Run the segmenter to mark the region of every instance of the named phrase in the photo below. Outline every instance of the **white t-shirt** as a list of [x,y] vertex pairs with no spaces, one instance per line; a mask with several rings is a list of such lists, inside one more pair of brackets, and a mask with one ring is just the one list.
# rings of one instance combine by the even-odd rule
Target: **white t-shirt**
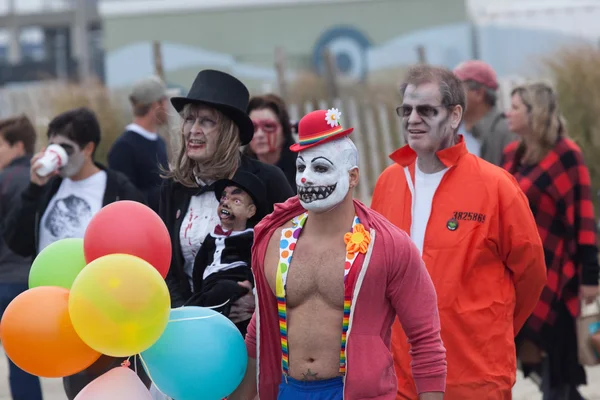
[[91,219],[102,207],[104,194],[106,189],[107,175],[105,171],[100,171],[83,180],[75,181],[68,178],[63,179],[57,192],[51,199],[41,219],[39,229],[39,245],[38,252],[43,250],[47,246],[58,240],[69,238],[83,238],[86,229]]
[[428,221],[430,217],[433,197],[444,175],[448,170],[448,168],[438,172],[430,174],[426,174],[420,170],[417,163],[415,170],[415,193],[413,201],[414,206],[413,219],[411,229],[411,237],[414,242],[422,254],[423,248],[424,238],[426,231]]
[[219,204],[215,196],[214,192],[210,191],[197,196],[192,197],[186,214],[182,222],[180,232],[180,241],[182,254],[184,258],[184,270],[188,276],[191,286],[192,284],[192,277],[195,258],[202,244],[209,233],[213,232],[216,226],[220,221],[217,212],[217,208]]

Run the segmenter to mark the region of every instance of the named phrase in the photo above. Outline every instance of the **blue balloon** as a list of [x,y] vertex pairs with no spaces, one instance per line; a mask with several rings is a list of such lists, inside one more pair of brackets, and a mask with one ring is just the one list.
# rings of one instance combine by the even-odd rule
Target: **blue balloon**
[[171,310],[169,322],[164,332],[155,344],[141,354],[145,370],[159,390],[175,400],[220,400],[229,395],[240,385],[246,371],[248,357],[243,337],[235,325],[226,317],[210,309],[201,307],[184,307]]

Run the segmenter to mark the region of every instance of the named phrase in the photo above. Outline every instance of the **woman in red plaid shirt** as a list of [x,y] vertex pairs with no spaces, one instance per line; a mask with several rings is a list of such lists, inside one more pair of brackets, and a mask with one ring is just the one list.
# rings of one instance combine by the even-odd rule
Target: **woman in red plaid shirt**
[[517,337],[517,349],[526,375],[533,372],[542,376],[541,390],[544,394],[544,400],[583,399],[576,387],[586,383],[585,369],[579,364],[575,320],[580,311],[581,301],[594,301],[598,294],[598,277],[599,273],[594,212],[591,196],[590,177],[579,148],[567,135],[558,110],[557,100],[553,89],[546,84],[536,83],[515,88],[512,93],[512,104],[507,116],[510,129],[521,137],[520,141],[509,144],[504,151],[504,168],[512,173],[529,200],[544,247],[548,278],[547,284],[533,313]]

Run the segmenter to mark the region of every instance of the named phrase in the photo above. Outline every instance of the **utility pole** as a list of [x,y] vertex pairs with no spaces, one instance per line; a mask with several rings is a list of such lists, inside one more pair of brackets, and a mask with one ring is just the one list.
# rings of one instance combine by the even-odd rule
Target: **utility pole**
[[91,72],[91,66],[89,50],[88,18],[88,10],[86,4],[86,0],[75,0],[75,12],[74,31],[76,47],[75,52],[77,54],[79,82],[83,83],[87,81]]
[[153,51],[154,67],[155,73],[163,82],[167,82],[166,81],[163,65],[162,49],[161,42],[157,40],[153,40]]
[[8,6],[9,26],[9,39],[8,58],[10,63],[14,65],[20,63],[21,59],[20,36],[20,29],[18,23],[18,18],[15,7],[16,0],[9,0]]
[[277,75],[277,79],[280,97],[285,101],[289,101],[287,87],[287,83],[285,75],[285,54],[283,48],[279,46],[275,48],[275,68]]

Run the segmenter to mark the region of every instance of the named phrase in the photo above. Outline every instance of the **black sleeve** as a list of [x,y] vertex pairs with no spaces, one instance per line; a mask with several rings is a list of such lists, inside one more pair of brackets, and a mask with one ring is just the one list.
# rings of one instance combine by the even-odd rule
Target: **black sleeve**
[[44,187],[30,183],[21,196],[21,204],[15,207],[11,213],[6,217],[3,229],[3,237],[8,247],[15,253],[25,257],[34,256],[36,252],[35,233],[37,220],[36,219],[38,206]]
[[141,191],[137,189],[129,179],[124,179],[121,183],[121,200],[128,200],[138,202],[143,204],[147,204],[145,198]]
[[137,184],[136,179],[136,170],[134,162],[134,149],[127,143],[119,139],[113,146],[109,152],[108,157],[108,165],[110,169],[123,173],[135,186]]
[[[165,280],[171,297],[171,308],[177,308],[183,306],[186,300],[178,277],[176,276],[175,269],[175,256],[173,253],[171,264]],[[172,247],[172,252],[174,252],[174,245],[175,247],[173,236],[171,233],[172,227],[169,226],[169,198],[171,191],[171,186],[166,179],[161,186],[160,190],[159,209],[159,215],[167,227],[171,235]]]

